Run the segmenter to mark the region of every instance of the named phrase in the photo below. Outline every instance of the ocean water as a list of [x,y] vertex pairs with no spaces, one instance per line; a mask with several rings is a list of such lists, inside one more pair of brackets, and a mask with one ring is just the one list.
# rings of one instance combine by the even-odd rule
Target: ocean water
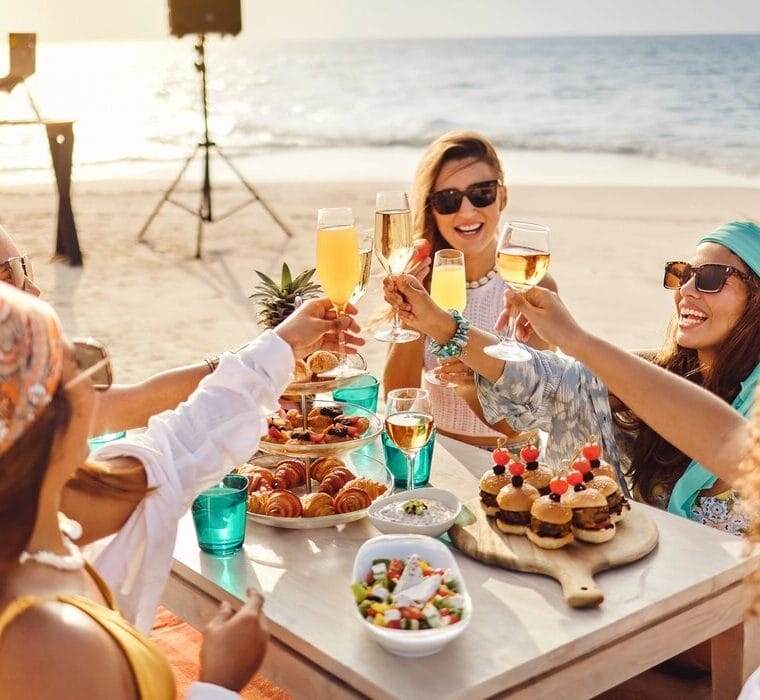
[[[601,157],[644,163],[697,166],[737,177],[760,178],[760,35],[337,41],[259,44],[240,37],[207,39],[208,85],[211,135],[229,155],[245,162],[286,163],[296,177],[320,178],[342,154],[355,177],[364,179],[395,174],[409,178],[422,147],[449,129],[472,128],[486,134],[504,153],[522,156],[561,155]],[[201,136],[200,77],[194,66],[193,37],[156,42],[40,44],[37,73],[27,83],[44,117],[76,119],[75,175],[136,177],[174,171]],[[0,183],[49,178],[49,153],[39,127],[0,127]],[[20,86],[9,95],[0,92],[0,120],[31,115],[25,91]],[[386,160],[365,155],[386,153]],[[266,166],[256,173],[266,177]]]

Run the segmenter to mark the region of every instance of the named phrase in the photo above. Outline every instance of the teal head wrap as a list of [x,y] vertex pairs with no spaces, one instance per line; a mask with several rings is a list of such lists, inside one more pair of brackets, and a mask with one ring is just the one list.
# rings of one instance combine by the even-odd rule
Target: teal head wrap
[[743,261],[756,275],[760,276],[760,227],[754,223],[746,222],[730,222],[721,226],[701,239],[700,244],[706,242],[715,242],[729,249]]

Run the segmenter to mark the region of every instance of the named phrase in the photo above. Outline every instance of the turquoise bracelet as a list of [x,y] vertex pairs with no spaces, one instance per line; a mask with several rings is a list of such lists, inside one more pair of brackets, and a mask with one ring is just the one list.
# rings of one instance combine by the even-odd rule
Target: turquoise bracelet
[[462,316],[460,312],[454,309],[449,310],[456,322],[457,326],[456,330],[452,338],[446,344],[441,344],[434,340],[431,340],[430,349],[433,355],[440,359],[446,359],[458,357],[462,354],[469,339],[470,322]]

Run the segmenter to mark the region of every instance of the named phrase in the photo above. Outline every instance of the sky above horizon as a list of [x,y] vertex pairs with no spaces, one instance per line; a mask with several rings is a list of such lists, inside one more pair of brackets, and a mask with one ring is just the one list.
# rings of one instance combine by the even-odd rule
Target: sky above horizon
[[[243,37],[252,40],[295,40],[327,38],[499,36],[760,33],[760,2],[756,0],[583,0],[447,0],[288,0],[282,3],[241,1],[243,17]],[[168,37],[168,0],[132,0],[125,2],[100,0],[0,0],[0,27],[3,32],[37,32],[40,41],[117,40],[161,39]]]

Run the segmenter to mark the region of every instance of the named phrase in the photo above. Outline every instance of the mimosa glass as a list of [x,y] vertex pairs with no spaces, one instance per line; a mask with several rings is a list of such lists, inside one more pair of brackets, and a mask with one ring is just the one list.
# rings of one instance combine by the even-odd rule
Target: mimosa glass
[[[388,275],[399,275],[403,273],[411,259],[414,251],[411,213],[407,193],[398,191],[383,191],[377,193],[376,200],[375,229],[375,254]],[[399,325],[398,311],[395,311],[393,325],[389,330],[384,330],[374,334],[375,338],[384,342],[400,343],[413,341],[420,337],[419,333],[410,329],[404,329]]]
[[[325,293],[330,300],[338,316],[344,314],[351,295],[359,282],[361,273],[358,240],[352,210],[348,208],[324,208],[318,210],[317,239],[317,274]],[[346,360],[344,337],[341,331],[339,338],[339,364],[333,369],[318,376],[327,378],[353,376],[364,372],[349,366]]]
[[[539,283],[548,270],[550,258],[549,237],[549,227],[539,224],[524,222],[507,222],[502,229],[497,246],[496,266],[501,278],[513,289],[519,291],[527,290]],[[514,338],[519,314],[511,313],[505,335],[499,344],[485,347],[484,352],[493,357],[514,362],[530,360],[531,356]]]
[[[442,309],[454,309],[461,313],[464,311],[467,301],[465,267],[463,252],[455,249],[443,249],[436,252],[433,263],[431,283],[431,296],[434,302]],[[457,383],[441,379],[434,370],[430,370],[425,373],[425,378],[430,383],[445,387],[455,387]]]

